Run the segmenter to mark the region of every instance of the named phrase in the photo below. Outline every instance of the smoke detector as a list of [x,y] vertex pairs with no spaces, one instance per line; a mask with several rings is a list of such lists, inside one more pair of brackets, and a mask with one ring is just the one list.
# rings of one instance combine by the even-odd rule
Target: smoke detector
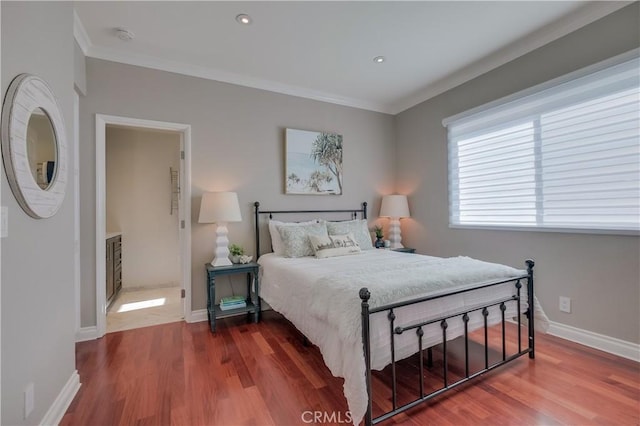
[[115,28],[115,33],[118,38],[123,41],[130,41],[134,39],[136,35],[132,32],[124,28]]

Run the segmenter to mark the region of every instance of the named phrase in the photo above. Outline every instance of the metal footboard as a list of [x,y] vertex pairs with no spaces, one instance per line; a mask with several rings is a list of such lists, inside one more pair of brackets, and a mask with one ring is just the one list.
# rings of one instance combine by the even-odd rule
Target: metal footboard
[[[527,354],[532,360],[535,355],[533,273],[534,260],[527,260],[527,275],[506,279],[465,290],[457,291],[441,295],[410,300],[373,308],[369,307],[370,291],[366,288],[362,288],[359,293],[361,304],[362,336],[366,370],[366,386],[368,397],[368,405],[364,420],[367,426],[379,423],[440,395],[487,372]],[[478,306],[471,307],[459,312],[423,321],[401,325],[396,323],[396,310],[403,307],[449,296],[508,283],[514,283],[515,295]],[[373,393],[372,382],[370,316],[380,312],[386,312],[390,331],[391,371],[391,410],[373,418]],[[399,406],[395,354],[396,336],[414,331],[418,343],[419,359],[418,393],[414,399]],[[428,349],[428,367],[432,362],[431,348],[423,348],[424,327],[439,323],[442,334],[443,372],[442,370],[443,387],[425,394],[424,382],[425,370],[422,350]],[[464,329],[464,377],[454,381],[449,381],[447,357],[447,328],[458,316],[463,323]],[[469,314],[480,311],[484,319],[484,367],[471,374],[469,367]],[[489,308],[497,306],[501,312],[501,359],[493,363],[489,363],[489,353],[488,322]],[[517,303],[517,325],[518,349],[515,354],[507,356],[506,345],[506,323],[505,312],[507,303]],[[522,349],[521,322],[521,311],[520,296],[523,280],[526,284],[528,309],[523,313],[527,316],[528,328],[528,347]]]

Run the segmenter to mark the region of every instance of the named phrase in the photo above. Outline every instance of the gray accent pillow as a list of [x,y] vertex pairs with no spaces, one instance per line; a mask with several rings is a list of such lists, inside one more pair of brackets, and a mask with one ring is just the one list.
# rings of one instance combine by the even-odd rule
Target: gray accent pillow
[[310,235],[321,236],[327,235],[327,229],[326,225],[324,222],[318,223],[296,226],[283,226],[277,227],[282,240],[284,251],[284,256],[292,258],[308,256],[313,256],[314,252],[309,237]]
[[284,255],[284,245],[281,238],[278,228],[281,226],[302,226],[319,222],[318,220],[314,220],[303,222],[284,222],[273,220],[269,220],[269,231],[271,239],[271,243],[273,252],[277,255],[282,256]]
[[326,224],[329,235],[345,235],[351,233],[361,250],[366,250],[373,249],[371,235],[368,228],[368,222],[364,219],[356,219],[356,220],[336,222],[326,222]]

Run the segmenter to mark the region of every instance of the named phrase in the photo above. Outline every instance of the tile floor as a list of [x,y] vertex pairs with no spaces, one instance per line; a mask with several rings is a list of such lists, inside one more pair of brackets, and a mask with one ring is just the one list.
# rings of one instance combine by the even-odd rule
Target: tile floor
[[183,321],[183,311],[179,287],[165,287],[130,291],[122,290],[107,311],[107,333],[179,321]]

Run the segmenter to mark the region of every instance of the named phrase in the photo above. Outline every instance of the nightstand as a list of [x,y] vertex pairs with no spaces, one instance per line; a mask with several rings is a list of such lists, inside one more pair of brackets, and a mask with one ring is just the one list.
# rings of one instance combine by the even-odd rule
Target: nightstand
[[[210,263],[206,263],[207,303],[207,312],[211,331],[215,333],[216,319],[245,313],[249,314],[254,313],[254,322],[258,323],[260,318],[261,304],[259,293],[259,277],[258,279],[259,266],[256,262],[244,264],[235,264],[228,266],[213,267]],[[246,298],[246,307],[222,311],[219,306],[215,304],[216,300],[215,291],[216,278],[223,275],[240,274],[245,272],[247,277]],[[255,303],[252,299],[251,285],[253,281],[255,287],[253,292],[255,295]]]
[[414,248],[404,247],[400,247],[402,248],[394,248],[390,250],[404,253],[415,253],[416,249]]

